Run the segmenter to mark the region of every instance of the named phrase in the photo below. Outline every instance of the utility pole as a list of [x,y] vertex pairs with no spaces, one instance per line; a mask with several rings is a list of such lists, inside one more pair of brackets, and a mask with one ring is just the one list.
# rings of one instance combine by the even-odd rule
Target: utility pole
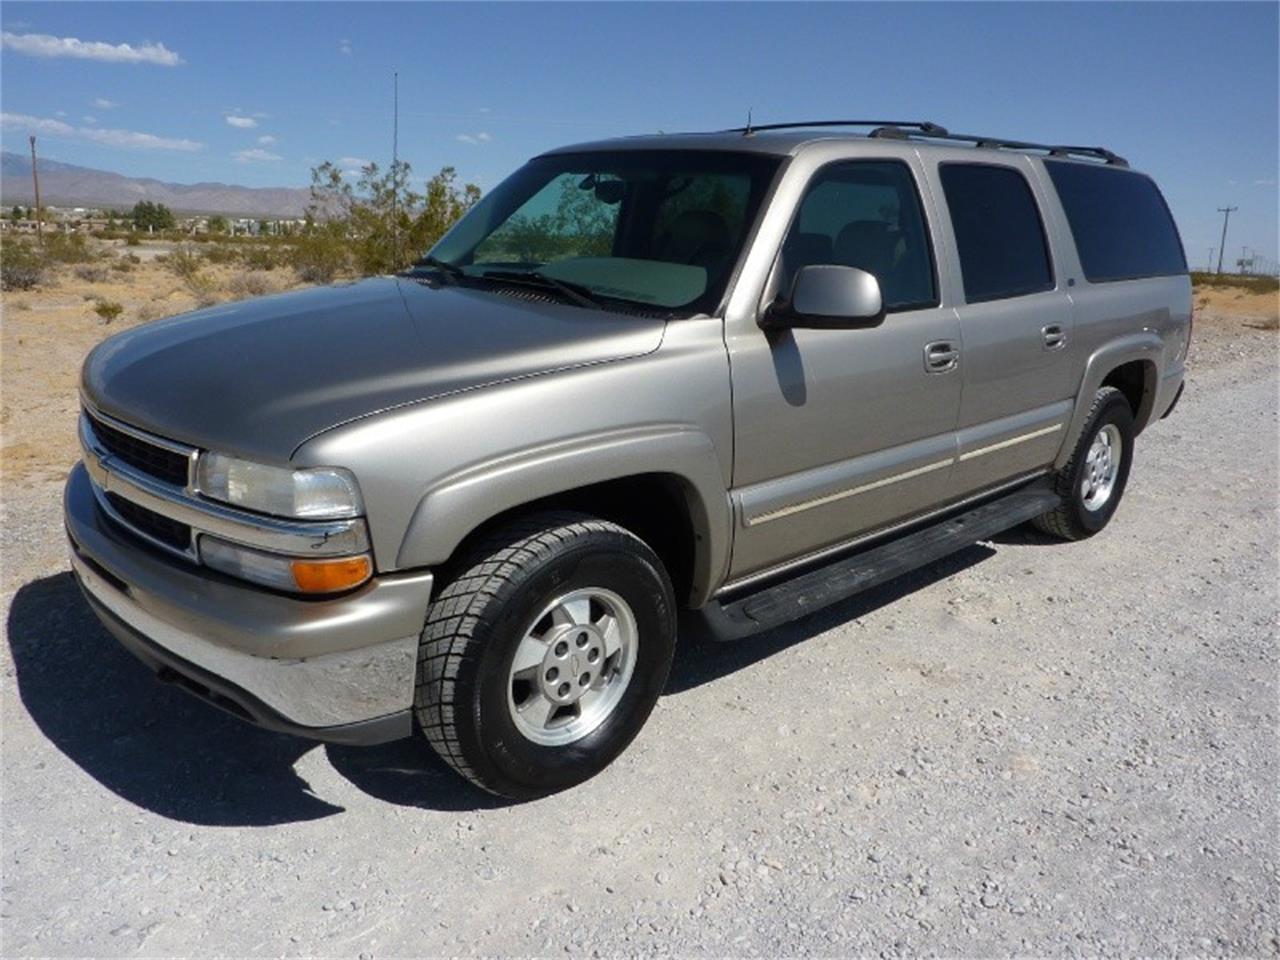
[[42,224],[42,211],[38,179],[36,145],[36,135],[30,135],[29,139],[31,151],[33,183],[36,208],[37,236],[39,245],[43,245]]
[[1221,242],[1219,250],[1219,255],[1217,269],[1218,274],[1222,274],[1222,269],[1223,255],[1225,251],[1225,245],[1230,213],[1239,208],[1230,206],[1225,208],[1218,208],[1218,212],[1224,213],[1224,223]]

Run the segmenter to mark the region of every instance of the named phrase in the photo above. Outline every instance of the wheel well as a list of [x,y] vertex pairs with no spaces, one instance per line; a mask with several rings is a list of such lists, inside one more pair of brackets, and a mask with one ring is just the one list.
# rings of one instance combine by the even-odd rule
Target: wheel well
[[1157,381],[1156,367],[1148,361],[1136,360],[1121,365],[1109,372],[1102,382],[1103,387],[1113,387],[1121,391],[1128,402],[1134,417],[1136,430],[1140,431],[1148,418],[1151,407],[1154,403]]
[[692,592],[698,536],[694,524],[694,497],[686,482],[679,476],[655,473],[632,476],[571,489],[514,507],[495,516],[470,533],[453,552],[447,566],[466,551],[476,539],[520,516],[545,510],[571,510],[595,516],[621,525],[646,542],[661,559],[671,579],[676,597],[682,603],[687,602]]

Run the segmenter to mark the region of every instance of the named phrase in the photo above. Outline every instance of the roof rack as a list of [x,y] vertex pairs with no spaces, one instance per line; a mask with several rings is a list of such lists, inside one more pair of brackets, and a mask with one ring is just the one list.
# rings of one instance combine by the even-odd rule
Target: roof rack
[[1128,168],[1129,164],[1124,158],[1103,147],[1047,144],[949,132],[944,126],[927,121],[825,120],[819,121],[777,123],[735,128],[725,132],[738,133],[748,136],[761,131],[823,127],[867,126],[873,128],[868,135],[872,138],[906,140],[917,138],[971,143],[980,148],[1002,148],[1020,150],[1042,151],[1057,157],[1080,157],[1101,160],[1109,165]]

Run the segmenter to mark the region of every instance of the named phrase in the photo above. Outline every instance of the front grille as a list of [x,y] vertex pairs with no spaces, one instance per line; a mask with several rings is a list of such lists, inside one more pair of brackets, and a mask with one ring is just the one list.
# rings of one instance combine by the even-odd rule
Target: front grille
[[185,487],[188,482],[189,456],[148,442],[116,428],[95,417],[91,417],[93,432],[104,449],[132,467],[169,484]]
[[191,527],[127,500],[113,493],[107,492],[106,497],[113,510],[133,529],[159,542],[184,552],[191,550]]

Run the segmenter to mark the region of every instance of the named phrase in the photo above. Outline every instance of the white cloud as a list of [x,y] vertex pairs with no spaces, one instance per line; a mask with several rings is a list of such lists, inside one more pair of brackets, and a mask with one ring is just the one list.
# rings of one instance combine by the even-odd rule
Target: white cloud
[[1261,178],[1254,181],[1254,185],[1269,186],[1273,186],[1277,184],[1277,179],[1273,178]]
[[113,44],[100,41],[85,41],[72,37],[58,37],[42,34],[20,34],[4,31],[0,36],[0,45],[16,52],[33,56],[49,58],[64,57],[118,63],[146,63],[164,66],[176,66],[183,62],[177,53],[169,50],[161,43],[144,42],[136,46],[127,43]]
[[455,138],[457,141],[473,145],[477,145],[490,142],[493,137],[487,132],[480,132],[473,134],[457,134]]
[[232,154],[236,161],[241,163],[262,162],[275,162],[283,158],[279,155],[260,148],[253,148],[239,151]]
[[350,168],[361,168],[370,165],[371,161],[364,158],[347,156],[339,158],[339,165]]
[[69,114],[64,110],[59,110],[55,112],[55,116],[61,118],[65,118]]
[[225,117],[226,123],[234,128],[246,129],[257,127],[257,122],[254,118],[232,114]]
[[119,148],[168,150],[192,152],[204,149],[204,143],[182,138],[168,138],[142,132],[94,127],[77,127],[59,120],[5,112],[0,114],[0,127],[53,137],[82,140]]
[[339,40],[339,52],[344,55],[350,56],[352,53],[352,44],[350,39],[344,38]]
[[278,139],[274,136],[270,135],[262,135],[257,138],[257,143],[261,145],[268,146],[277,143]]
[[82,117],[82,121],[89,124],[95,124],[99,121],[96,117],[89,115],[85,115]]
[[105,98],[100,97],[94,99],[92,102],[92,106],[102,110],[110,110],[119,106],[119,103]]

